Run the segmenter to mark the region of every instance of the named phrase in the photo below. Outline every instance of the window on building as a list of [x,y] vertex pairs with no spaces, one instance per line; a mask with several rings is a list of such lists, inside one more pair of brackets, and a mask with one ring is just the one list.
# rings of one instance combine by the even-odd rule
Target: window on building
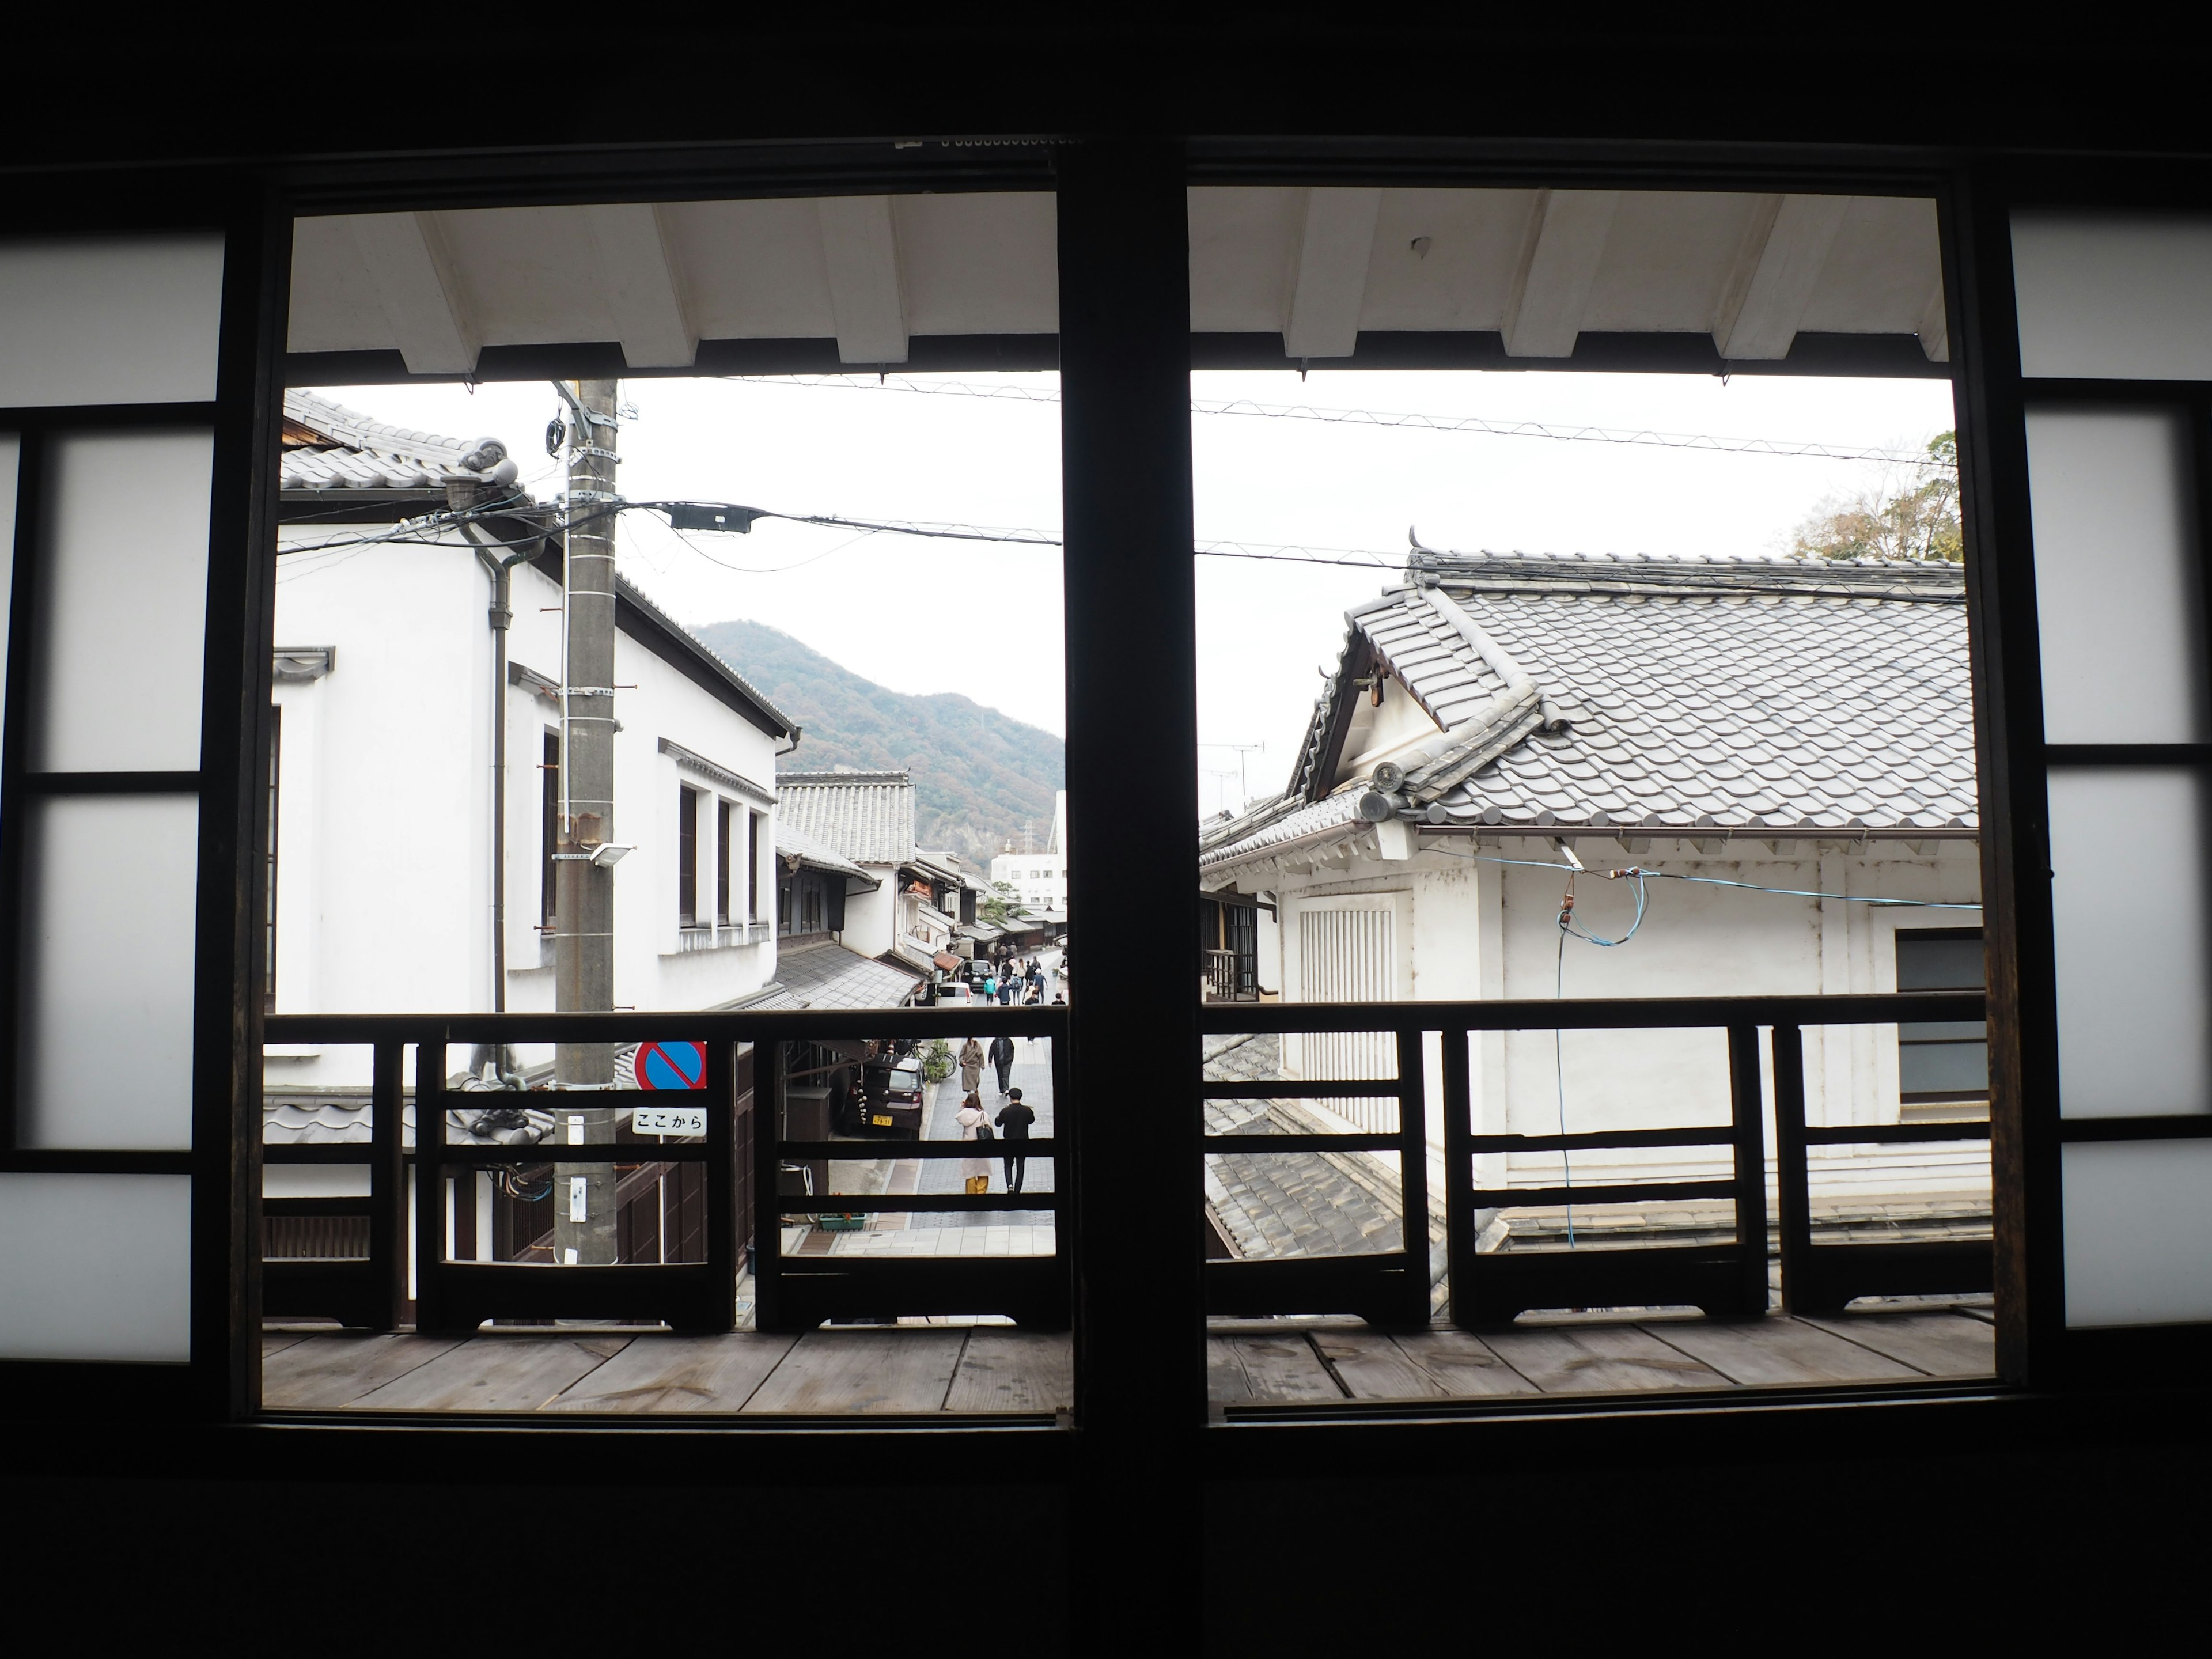
[[760,868],[760,836],[762,819],[760,813],[748,811],[747,890],[747,919],[752,922],[760,920],[759,890]]
[[557,731],[549,728],[544,732],[541,770],[541,927],[551,928],[556,914],[557,866],[554,855],[558,849],[558,815],[561,789],[561,739]]
[[686,927],[697,925],[697,884],[696,850],[699,792],[687,786],[680,787],[678,862],[679,924]]
[[[1989,1091],[1986,1027],[1983,1020],[1899,1024],[1899,1096],[1905,1107],[1937,1108],[1955,1103],[1986,1102]],[[1982,990],[1985,986],[1983,937],[1980,929],[1899,929],[1896,937],[1899,991]]]
[[274,1012],[276,1006],[278,847],[279,843],[279,793],[282,708],[270,708],[268,804],[268,833],[265,877],[266,886],[264,987],[264,1012]]
[[731,802],[718,799],[716,811],[716,921],[726,927],[731,921],[731,838],[732,811]]

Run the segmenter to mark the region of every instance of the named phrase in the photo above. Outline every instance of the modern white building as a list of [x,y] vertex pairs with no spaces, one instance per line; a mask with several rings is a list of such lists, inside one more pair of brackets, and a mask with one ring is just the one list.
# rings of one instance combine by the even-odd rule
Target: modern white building
[[[561,539],[514,483],[517,468],[496,439],[450,440],[371,422],[311,392],[287,394],[277,590],[268,1006],[276,1012],[394,1012],[429,1009],[553,1008],[552,846],[561,768]],[[615,842],[633,848],[616,869],[616,1003],[641,1008],[726,1007],[768,990],[776,970],[775,761],[800,735],[789,717],[624,579],[617,579]],[[267,1064],[270,1092],[368,1081],[367,1050],[289,1054],[278,1048]],[[387,538],[395,523],[444,511],[453,501],[502,505],[470,525],[411,540]],[[491,561],[509,558],[505,627],[495,614]]]
[[[1980,987],[1977,784],[1962,574],[1957,566],[1415,553],[1404,583],[1349,613],[1343,657],[1318,702],[1289,788],[1273,801],[1203,829],[1200,874],[1214,949],[1208,998],[1318,1001],[1855,993]],[[1723,1033],[1701,1030],[1554,1033],[1543,1029],[1471,1038],[1476,1133],[1547,1133],[1725,1122],[1729,1078]],[[1807,1029],[1808,1113],[1816,1127],[1986,1115],[1986,1054],[1979,1027]],[[1987,1200],[1985,1148],[1816,1148],[1814,1194],[1950,1195],[1967,1210]],[[1273,1063],[1293,1077],[1392,1076],[1388,1036],[1287,1036]],[[1573,1180],[1712,1176],[1705,1152],[1613,1151],[1577,1155]],[[1493,1154],[1484,1185],[1558,1185],[1559,1155]],[[1310,1109],[1365,1130],[1382,1102]]]
[[1023,908],[1035,914],[1065,913],[1068,908],[1067,866],[1065,837],[1067,794],[1064,789],[1056,793],[1054,818],[1044,851],[1019,853],[1011,849],[994,858],[989,878],[994,885],[1003,883],[1013,889]]

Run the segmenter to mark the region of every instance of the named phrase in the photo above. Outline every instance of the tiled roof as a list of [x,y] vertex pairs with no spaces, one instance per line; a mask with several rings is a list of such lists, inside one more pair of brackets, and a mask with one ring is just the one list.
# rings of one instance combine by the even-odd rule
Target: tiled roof
[[1281,798],[1202,833],[1205,865],[1227,864],[1353,827],[1372,780],[1327,778],[1339,698],[1374,669],[1389,673],[1444,731],[1401,756],[1403,817],[1440,827],[1635,827],[1645,834],[1728,828],[1838,834],[1972,833],[1978,823],[1961,568],[1944,563],[1431,554],[1410,561],[1407,583],[1350,612],[1343,659],[1317,704],[1290,790]]
[[829,940],[814,943],[779,946],[775,978],[794,1000],[795,1006],[819,1008],[892,1008],[901,1006],[915,992],[920,975],[864,956]]
[[280,469],[281,488],[286,490],[439,490],[448,482],[475,481],[511,485],[519,471],[502,441],[491,436],[459,440],[379,422],[309,392],[293,390],[284,395],[286,437]]
[[[1402,1247],[1402,1212],[1394,1172],[1364,1153],[1267,1152],[1261,1150],[1270,1134],[1310,1133],[1323,1128],[1293,1100],[1204,1102],[1205,1133],[1251,1137],[1255,1151],[1211,1152],[1206,1156],[1206,1196],[1243,1260],[1382,1253]],[[1278,1036],[1208,1036],[1203,1050],[1202,1076],[1208,1080],[1267,1082],[1282,1076]],[[1443,1226],[1431,1216],[1432,1243],[1442,1243]]]
[[838,872],[868,882],[871,890],[882,884],[857,864],[788,823],[787,813],[780,812],[775,828],[775,839],[777,853],[783,857],[798,859],[802,864],[823,870]]
[[911,861],[915,855],[915,793],[910,772],[790,772],[778,775],[781,821],[849,858],[863,864],[899,864]]

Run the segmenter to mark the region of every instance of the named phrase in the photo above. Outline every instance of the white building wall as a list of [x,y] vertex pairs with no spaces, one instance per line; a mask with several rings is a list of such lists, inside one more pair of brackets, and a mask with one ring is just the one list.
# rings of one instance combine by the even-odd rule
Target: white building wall
[[990,879],[993,883],[1005,882],[1013,888],[1024,907],[1034,911],[1062,910],[1067,907],[1067,876],[1065,855],[1058,851],[1003,854],[992,860]]
[[[335,647],[333,672],[319,680],[275,687],[283,720],[280,787],[277,1006],[282,1012],[408,1012],[491,1007],[491,632],[487,624],[489,579],[465,550],[395,544],[280,568],[275,634],[279,647]],[[636,848],[616,869],[616,1004],[642,1008],[702,1007],[730,1001],[774,976],[775,940],[684,951],[676,922],[678,781],[701,789],[700,906],[713,915],[715,800],[766,813],[773,799],[775,739],[625,632],[617,634],[615,840]],[[559,726],[558,707],[521,685],[503,687],[507,744],[507,1005],[518,1012],[553,1006],[551,956],[541,931],[543,733]],[[558,684],[562,678],[558,585],[526,565],[514,574],[508,659]],[[367,1049],[270,1061],[272,1087],[335,1086],[368,1080]],[[748,799],[659,751],[663,737],[761,787],[761,799]],[[762,910],[773,917],[773,819],[763,825]],[[740,812],[732,893],[733,920],[745,904]],[[294,526],[285,540],[324,539],[328,532]]]
[[[1388,906],[1405,920],[1396,929],[1396,995],[1409,1000],[1576,998],[1893,992],[1898,927],[1978,926],[1978,912],[1888,908],[1651,879],[1645,921],[1631,941],[1610,950],[1570,939],[1561,958],[1557,919],[1565,873],[1468,859],[1556,859],[1547,844],[1504,840],[1477,848],[1463,840],[1396,864],[1367,855],[1310,872],[1249,873],[1239,884],[1278,894],[1282,927],[1261,931],[1261,978],[1279,975],[1285,1001],[1312,1000],[1328,977],[1303,959],[1316,937],[1299,919],[1330,908]],[[1533,1030],[1471,1036],[1475,1124],[1480,1133],[1556,1133],[1564,1102],[1569,1131],[1726,1123],[1729,1111],[1726,1036],[1720,1031],[1566,1032]],[[1581,840],[1577,854],[1595,870],[1639,864],[1771,888],[1968,903],[1979,899],[1978,849],[1969,842],[1924,842],[1921,852],[1889,843],[1737,848],[1717,857],[1667,842],[1632,854],[1615,842]],[[1896,1027],[1891,1025],[1806,1030],[1808,1120],[1816,1125],[1899,1121]],[[1936,1189],[1986,1182],[1986,1154],[1978,1149],[1906,1148],[1872,1156],[1847,1147],[1814,1155],[1886,1186]],[[1576,879],[1576,920],[1586,932],[1619,939],[1634,920],[1633,885],[1587,872]],[[1715,1154],[1686,1151],[1589,1154],[1575,1160],[1577,1180],[1632,1168],[1638,1176],[1710,1170]],[[1310,1039],[1285,1038],[1285,1064],[1310,1076],[1343,1057],[1305,1051]],[[1559,1158],[1513,1156],[1511,1179],[1555,1183]],[[1509,1179],[1502,1156],[1478,1173],[1486,1185]]]

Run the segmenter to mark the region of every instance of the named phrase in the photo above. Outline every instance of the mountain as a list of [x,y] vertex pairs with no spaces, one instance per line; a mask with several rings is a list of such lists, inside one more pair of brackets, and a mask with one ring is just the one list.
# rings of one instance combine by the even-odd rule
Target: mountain
[[802,726],[801,744],[784,763],[788,769],[907,769],[915,778],[918,845],[952,851],[984,866],[1011,837],[1018,846],[1026,832],[1041,848],[1052,823],[1055,792],[1066,786],[1063,739],[953,693],[919,696],[893,692],[835,663],[791,635],[763,623],[735,619],[695,628],[695,634]]

